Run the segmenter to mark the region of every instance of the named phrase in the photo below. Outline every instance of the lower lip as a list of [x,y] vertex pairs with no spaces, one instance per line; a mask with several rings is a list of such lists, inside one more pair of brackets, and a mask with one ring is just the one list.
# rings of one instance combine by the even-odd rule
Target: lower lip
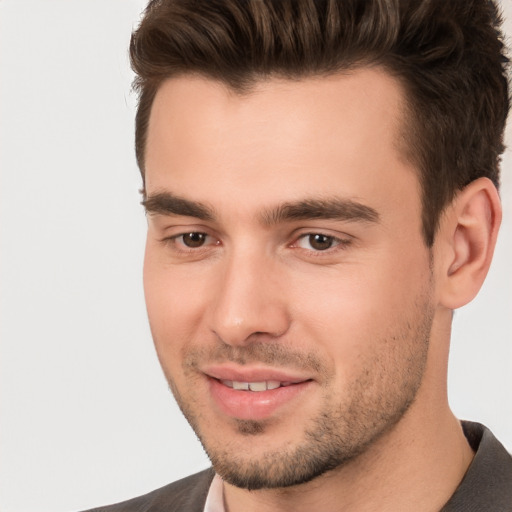
[[290,385],[277,388],[277,389],[258,392],[235,390],[223,384],[215,378],[208,378],[210,387],[210,392],[216,404],[225,415],[238,419],[245,420],[261,420],[269,418],[280,409],[292,403],[310,387],[313,381],[306,381]]

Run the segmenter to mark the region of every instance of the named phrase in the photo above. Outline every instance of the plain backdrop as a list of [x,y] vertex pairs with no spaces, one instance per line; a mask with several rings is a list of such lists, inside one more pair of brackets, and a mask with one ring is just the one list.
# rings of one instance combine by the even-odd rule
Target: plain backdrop
[[[208,462],[198,442],[176,407],[158,366],[146,319],[141,278],[145,225],[138,189],[141,185],[133,153],[133,121],[136,99],[129,89],[132,78],[127,56],[127,42],[145,4],[144,0],[0,0],[0,214],[1,218],[0,509],[4,512],[59,512],[76,510],[129,498],[206,467]],[[493,268],[481,293],[474,302],[456,313],[449,373],[450,401],[458,416],[486,423],[512,451],[512,158],[510,152],[504,158],[502,194],[505,218]],[[512,4],[507,0],[503,4],[511,35]]]

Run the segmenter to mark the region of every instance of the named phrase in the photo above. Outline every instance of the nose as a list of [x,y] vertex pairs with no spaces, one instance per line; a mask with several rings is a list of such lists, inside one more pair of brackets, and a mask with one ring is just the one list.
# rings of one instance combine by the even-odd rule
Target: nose
[[236,346],[244,346],[254,340],[274,339],[283,335],[289,329],[290,319],[286,306],[285,289],[281,273],[276,263],[256,256],[233,255],[229,260],[224,262],[224,267],[217,277],[217,284],[213,301],[210,320],[210,327],[220,340],[229,345]]

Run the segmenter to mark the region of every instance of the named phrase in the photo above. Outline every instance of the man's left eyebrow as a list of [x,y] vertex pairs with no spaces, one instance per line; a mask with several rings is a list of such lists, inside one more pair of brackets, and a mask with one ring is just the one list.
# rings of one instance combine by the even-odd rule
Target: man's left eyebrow
[[330,220],[355,221],[373,223],[378,223],[380,219],[378,212],[371,207],[350,199],[333,198],[331,199],[308,199],[295,202],[285,203],[267,211],[262,214],[262,222],[266,225],[273,225],[288,221],[321,219]]

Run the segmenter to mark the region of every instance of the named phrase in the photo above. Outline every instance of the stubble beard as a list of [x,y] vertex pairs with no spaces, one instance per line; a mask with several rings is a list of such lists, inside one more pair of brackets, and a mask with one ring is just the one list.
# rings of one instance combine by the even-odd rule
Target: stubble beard
[[[305,422],[301,442],[275,450],[264,451],[257,456],[244,457],[244,438],[247,443],[275,427],[267,421],[235,420],[239,437],[237,442],[215,442],[215,432],[208,432],[206,423],[195,400],[180,393],[170,375],[166,375],[172,392],[182,412],[195,432],[216,471],[224,480],[237,487],[251,490],[284,488],[308,482],[330,471],[347,465],[370,447],[399,422],[414,401],[421,384],[426,365],[430,334],[433,318],[433,309],[427,297],[416,305],[414,318],[402,321],[400,329],[392,335],[378,341],[375,346],[392,348],[390,352],[372,354],[367,362],[366,369],[351,384],[350,395],[340,402],[336,402],[336,396],[326,383],[322,401],[323,407],[319,413]],[[307,366],[328,375],[330,370],[314,354],[279,356],[283,351],[282,347],[265,343],[256,343],[245,349],[227,347],[219,348],[217,352],[230,353],[229,360],[266,362],[287,359],[303,362],[303,367]],[[204,350],[198,349],[184,358],[185,374],[204,357]],[[246,350],[247,354],[243,356],[241,351]]]

